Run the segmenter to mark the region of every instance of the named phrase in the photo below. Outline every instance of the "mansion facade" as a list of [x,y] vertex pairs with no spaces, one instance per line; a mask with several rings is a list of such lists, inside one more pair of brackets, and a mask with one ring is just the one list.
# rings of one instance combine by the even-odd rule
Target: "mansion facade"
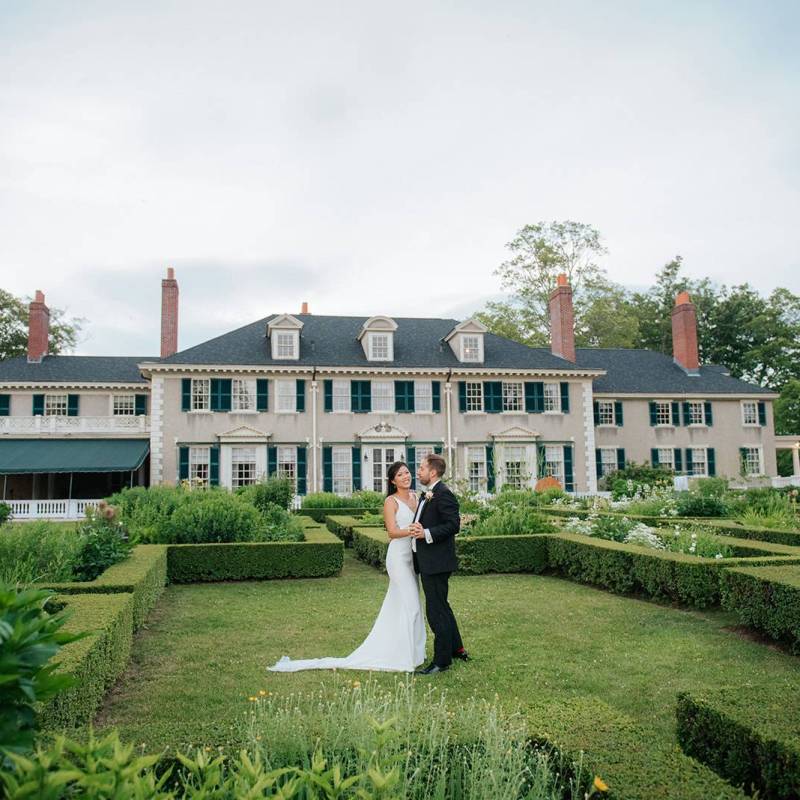
[[595,492],[599,478],[627,462],[662,464],[683,475],[776,476],[773,393],[730,376],[723,366],[699,364],[696,313],[688,294],[680,293],[672,313],[673,357],[644,350],[574,348],[572,291],[563,275],[551,294],[551,348],[532,348],[490,333],[478,320],[319,316],[307,312],[273,315],[184,350],[178,350],[178,284],[171,269],[162,283],[161,355],[157,357],[48,356],[49,312],[40,291],[31,306],[28,355],[0,362],[0,478],[5,499],[100,497],[124,485],[172,484],[185,479],[235,488],[276,472],[294,479],[298,494],[317,491],[386,490],[386,468],[395,460],[406,460],[412,468],[428,453],[442,453],[448,461],[448,480],[461,480],[475,490],[493,492],[505,485],[533,486],[540,477],[553,476],[568,491]]

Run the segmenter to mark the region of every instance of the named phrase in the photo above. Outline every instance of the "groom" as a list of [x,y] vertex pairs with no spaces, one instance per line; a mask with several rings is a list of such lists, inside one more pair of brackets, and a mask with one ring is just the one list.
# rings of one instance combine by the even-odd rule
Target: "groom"
[[425,596],[427,618],[434,635],[434,655],[432,663],[422,670],[420,674],[434,674],[448,669],[454,657],[467,662],[469,657],[463,646],[455,617],[448,601],[448,583],[450,574],[458,568],[455,545],[455,536],[460,528],[458,500],[441,479],[446,470],[446,462],[439,454],[430,454],[419,464],[416,477],[427,489],[421,496],[414,519],[409,529],[413,534],[412,547],[415,572],[420,574]]

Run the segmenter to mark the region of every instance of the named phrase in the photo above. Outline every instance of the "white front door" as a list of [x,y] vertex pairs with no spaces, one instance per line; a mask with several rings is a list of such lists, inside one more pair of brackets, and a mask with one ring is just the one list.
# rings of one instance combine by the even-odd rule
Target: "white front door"
[[365,488],[383,493],[387,491],[386,473],[391,464],[404,458],[404,449],[402,445],[366,445],[366,451],[364,484]]

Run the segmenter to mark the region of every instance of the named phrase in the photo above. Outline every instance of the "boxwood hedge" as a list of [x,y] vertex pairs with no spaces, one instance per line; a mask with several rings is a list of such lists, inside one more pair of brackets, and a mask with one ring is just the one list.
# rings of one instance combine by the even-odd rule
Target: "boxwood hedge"
[[356,557],[370,565],[374,566],[385,572],[386,568],[386,555],[388,548],[389,540],[385,531],[376,527],[352,527],[352,544]]
[[800,706],[800,692],[797,686],[744,687],[725,688],[705,693],[680,693],[677,702],[677,734],[680,745],[686,754],[707,765],[736,786],[743,786],[748,793],[758,792],[760,798],[788,800],[800,796],[800,730],[797,723],[797,710]]
[[369,527],[383,530],[383,526],[375,525],[368,525],[363,523],[356,517],[344,514],[335,514],[326,516],[326,524],[328,529],[342,540],[348,548],[353,546],[353,529],[356,527]]
[[324,523],[327,516],[331,514],[345,514],[351,516],[357,517],[367,513],[373,513],[377,509],[366,507],[314,507],[310,508],[301,508],[294,511],[297,515],[310,517],[316,521]]

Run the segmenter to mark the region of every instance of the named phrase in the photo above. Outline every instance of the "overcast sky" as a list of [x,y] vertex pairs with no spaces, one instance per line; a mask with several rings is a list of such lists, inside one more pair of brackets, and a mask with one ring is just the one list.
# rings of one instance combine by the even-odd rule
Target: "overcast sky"
[[785,2],[394,2],[118,2],[2,0],[0,10],[0,287],[22,296],[42,288],[50,305],[87,319],[80,354],[149,355],[159,351],[160,278],[174,265],[181,290],[180,346],[184,348],[272,313],[298,310],[305,299],[317,314],[464,316],[501,291],[493,270],[504,259],[504,245],[524,223],[575,219],[598,227],[610,252],[605,264],[612,279],[628,285],[646,285],[660,266],[680,252],[691,275],[729,283],[750,281],[766,291],[780,284],[800,293],[800,47],[800,2]]

